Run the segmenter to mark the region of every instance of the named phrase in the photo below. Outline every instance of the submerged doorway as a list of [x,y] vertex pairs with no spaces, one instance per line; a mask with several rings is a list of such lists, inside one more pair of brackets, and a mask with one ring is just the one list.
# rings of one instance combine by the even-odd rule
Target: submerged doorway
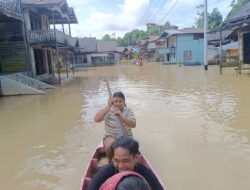
[[41,49],[34,49],[35,66],[36,68],[36,74],[39,75],[46,73],[46,65],[44,57],[43,50]]
[[247,64],[250,64],[250,33],[244,33],[243,36],[243,62]]
[[51,51],[49,50],[47,50],[47,56],[48,64],[49,74],[53,74],[52,64],[51,57]]

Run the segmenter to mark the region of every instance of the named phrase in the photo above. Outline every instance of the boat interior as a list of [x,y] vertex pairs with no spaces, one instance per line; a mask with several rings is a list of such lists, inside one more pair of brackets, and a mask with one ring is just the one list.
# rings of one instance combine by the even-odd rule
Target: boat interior
[[[86,172],[82,181],[82,189],[80,190],[86,190],[88,187],[90,183],[92,178],[96,172],[97,172],[99,168],[107,164],[108,164],[108,159],[106,156],[105,150],[104,147],[98,147],[91,160],[87,168]],[[147,162],[144,157],[140,154],[139,154],[137,158],[137,162],[142,164],[146,166],[146,167],[150,167],[149,166]]]

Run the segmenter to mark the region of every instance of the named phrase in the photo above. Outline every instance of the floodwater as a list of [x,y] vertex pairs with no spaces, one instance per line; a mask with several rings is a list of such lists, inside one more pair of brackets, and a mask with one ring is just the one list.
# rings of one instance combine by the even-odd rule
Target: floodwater
[[103,74],[108,77],[112,91],[122,90],[125,94],[127,105],[134,110],[137,120],[137,127],[133,130],[134,136],[140,143],[141,150],[158,172],[170,190],[249,190],[250,184],[250,97],[250,75],[245,73],[237,77],[233,69],[223,70],[223,75],[219,75],[219,68],[215,66],[210,66],[207,72],[200,66],[190,67],[147,63],[143,67],[127,64],[108,67],[88,68],[75,73],[76,79],[53,90],[48,90],[45,95],[5,97],[0,99],[0,189],[15,190],[69,190],[78,189],[82,173],[95,147],[100,141],[104,132],[102,123],[94,123],[93,118],[95,113],[107,103],[108,94],[103,78]]

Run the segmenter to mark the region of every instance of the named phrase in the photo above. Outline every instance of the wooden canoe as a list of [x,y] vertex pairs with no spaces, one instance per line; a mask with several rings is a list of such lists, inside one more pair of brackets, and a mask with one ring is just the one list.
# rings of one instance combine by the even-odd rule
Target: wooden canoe
[[[98,168],[107,163],[107,159],[105,156],[105,152],[102,141],[96,148],[82,176],[82,177],[79,190],[87,190],[88,187],[91,181],[92,177],[97,170]],[[137,161],[138,162],[144,165],[152,170],[158,179],[164,189],[164,190],[168,190],[166,186],[163,182],[160,177],[147,160],[143,154],[140,154]]]

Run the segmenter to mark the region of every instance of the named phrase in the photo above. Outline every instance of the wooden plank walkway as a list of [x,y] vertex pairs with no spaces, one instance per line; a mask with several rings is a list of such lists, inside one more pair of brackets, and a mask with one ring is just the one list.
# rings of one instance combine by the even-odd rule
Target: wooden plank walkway
[[250,70],[250,64],[240,64],[240,66],[239,64],[237,68],[235,68],[235,69],[237,76],[240,75],[241,75],[243,69],[244,70]]

